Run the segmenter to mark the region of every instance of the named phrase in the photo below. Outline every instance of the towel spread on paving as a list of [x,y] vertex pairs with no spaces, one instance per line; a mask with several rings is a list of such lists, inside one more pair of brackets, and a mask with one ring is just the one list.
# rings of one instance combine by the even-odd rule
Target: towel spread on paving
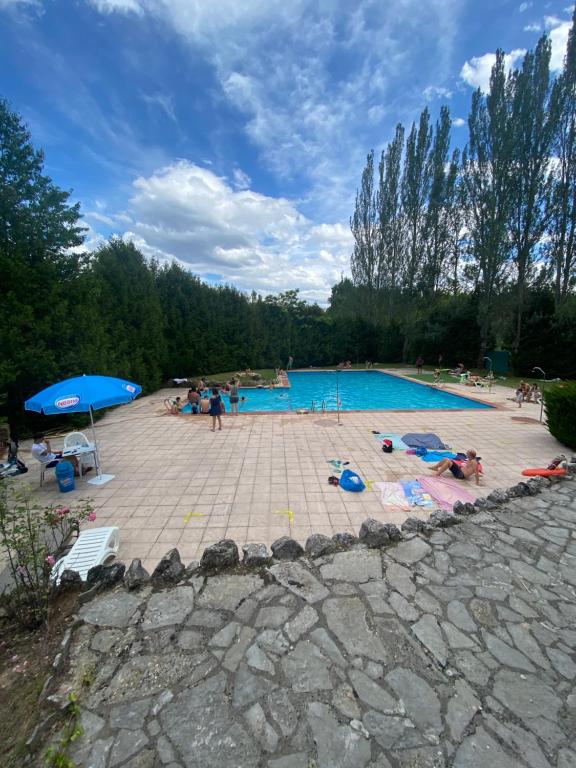
[[380,500],[383,505],[393,507],[407,511],[410,507],[402,486],[400,482],[380,482],[374,483],[374,487],[380,494]]
[[426,492],[418,480],[401,480],[400,482],[408,502],[411,506],[434,507],[434,503],[430,494]]
[[432,463],[433,462],[437,462],[445,458],[455,459],[458,458],[458,454],[448,451],[429,451],[425,454],[420,456],[423,461]]
[[473,503],[477,497],[470,489],[467,485],[465,481],[455,479],[451,477],[431,477],[425,476],[418,478],[421,486],[437,503],[443,509],[447,511],[452,511],[453,506],[456,501],[467,502]]
[[423,447],[430,450],[446,449],[448,446],[444,444],[436,434],[432,433],[407,433],[401,438],[404,443],[410,447],[413,448]]
[[391,440],[394,450],[407,450],[409,446],[403,441],[399,434],[393,433],[375,433],[374,435],[377,440],[381,442],[385,439]]

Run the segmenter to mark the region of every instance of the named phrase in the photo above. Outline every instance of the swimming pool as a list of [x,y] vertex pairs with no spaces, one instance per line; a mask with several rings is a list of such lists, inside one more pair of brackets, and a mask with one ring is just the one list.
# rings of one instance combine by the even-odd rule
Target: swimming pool
[[[289,372],[290,388],[261,389],[255,388],[241,388],[240,395],[247,398],[239,407],[240,412],[268,411],[272,412],[295,411],[301,409],[310,410],[313,402],[316,410],[321,411],[323,401],[327,410],[337,410],[336,392],[338,383],[340,410],[389,410],[434,409],[491,409],[492,406],[441,390],[377,371],[311,371],[311,372]],[[228,396],[224,395],[227,413],[230,409]]]

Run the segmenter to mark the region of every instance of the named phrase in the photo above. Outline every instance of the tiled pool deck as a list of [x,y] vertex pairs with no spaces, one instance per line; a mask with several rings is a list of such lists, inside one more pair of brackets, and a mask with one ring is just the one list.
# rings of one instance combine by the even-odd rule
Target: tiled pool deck
[[[400,524],[408,514],[401,512],[386,512],[375,492],[348,493],[328,484],[330,458],[344,459],[365,479],[374,481],[408,479],[427,473],[427,464],[400,451],[385,455],[370,430],[397,432],[435,432],[455,450],[477,449],[486,470],[478,495],[519,482],[522,468],[546,465],[555,454],[564,450],[541,424],[516,422],[512,417],[539,417],[540,406],[526,403],[521,410],[505,398],[514,394],[512,389],[495,386],[492,393],[478,392],[480,399],[502,407],[492,410],[343,412],[339,427],[335,413],[299,415],[289,413],[225,415],[222,432],[211,433],[209,416],[164,416],[162,400],[175,391],[166,389],[109,413],[97,424],[103,471],[116,474],[115,480],[99,488],[78,480],[74,493],[60,495],[53,475],[48,471],[44,488],[39,489],[39,465],[29,456],[29,443],[21,445],[21,454],[31,471],[19,480],[30,482],[41,502],[54,503],[89,497],[94,500],[98,517],[93,526],[114,525],[121,527],[121,560],[140,557],[146,567],[152,567],[167,550],[177,546],[185,562],[197,558],[206,546],[224,537],[233,538],[239,546],[249,541],[269,543],[288,533],[303,544],[309,533],[355,532],[367,516]],[[469,389],[456,383],[448,388],[458,394],[474,395]],[[63,436],[52,440],[53,449],[61,447]]]

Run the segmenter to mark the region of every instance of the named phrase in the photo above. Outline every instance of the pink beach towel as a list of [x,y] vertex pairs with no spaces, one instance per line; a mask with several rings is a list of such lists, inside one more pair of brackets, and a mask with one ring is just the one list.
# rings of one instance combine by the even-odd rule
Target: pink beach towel
[[437,477],[423,476],[418,478],[425,491],[430,494],[440,507],[447,511],[452,511],[453,506],[456,501],[467,502],[473,503],[478,496],[472,492],[467,482],[446,477]]
[[389,506],[408,511],[410,507],[403,489],[399,482],[377,482],[373,486],[380,494],[380,501],[385,506]]

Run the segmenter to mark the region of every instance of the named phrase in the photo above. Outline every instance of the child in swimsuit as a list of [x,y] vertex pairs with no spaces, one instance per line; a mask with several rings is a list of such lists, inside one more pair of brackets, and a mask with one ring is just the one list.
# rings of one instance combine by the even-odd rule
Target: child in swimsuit
[[215,432],[216,420],[218,421],[218,430],[222,429],[221,417],[223,404],[218,388],[212,388],[212,395],[210,398],[210,408],[209,412],[212,417],[212,427],[211,431]]

